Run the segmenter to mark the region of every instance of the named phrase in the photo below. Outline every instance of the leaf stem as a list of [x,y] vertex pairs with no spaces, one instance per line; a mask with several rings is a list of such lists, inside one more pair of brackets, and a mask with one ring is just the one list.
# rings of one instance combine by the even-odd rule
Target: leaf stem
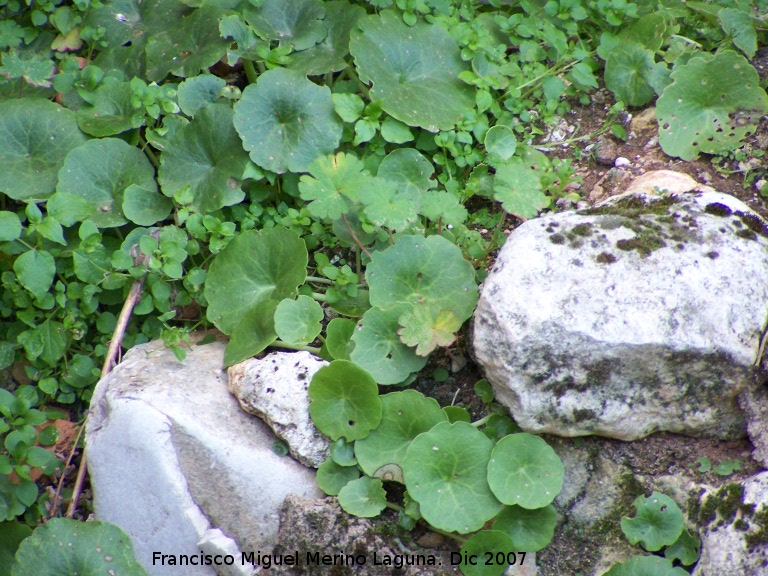
[[316,292],[312,292],[311,297],[317,301],[322,302],[328,302],[327,297],[325,294],[318,293]]
[[311,282],[325,284],[333,284],[333,281],[329,280],[329,279],[313,276],[307,276],[306,279],[307,282]]
[[268,346],[291,350],[300,351],[307,351],[314,354],[319,354],[321,350],[320,348],[313,347],[302,345],[295,344],[291,344],[284,342],[280,340],[276,340]]
[[364,253],[371,259],[371,254],[362,244],[355,233],[348,221],[345,214],[342,214],[342,219],[348,230],[353,239]]
[[246,76],[249,84],[253,84],[257,82],[258,75],[255,69],[252,61],[248,60],[243,60],[243,65]]
[[471,423],[471,425],[477,428],[487,423],[491,416],[492,415],[486,415],[486,416],[476,421]]

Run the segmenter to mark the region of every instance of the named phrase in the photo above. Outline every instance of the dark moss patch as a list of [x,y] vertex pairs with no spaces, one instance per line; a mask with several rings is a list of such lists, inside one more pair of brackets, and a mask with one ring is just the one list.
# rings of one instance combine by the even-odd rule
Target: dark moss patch
[[755,504],[744,504],[744,489],[742,485],[737,483],[730,483],[721,487],[712,495],[707,497],[701,505],[698,513],[697,522],[700,526],[707,527],[714,523],[718,526],[733,524],[738,518],[754,516]]
[[617,259],[614,255],[607,252],[603,252],[596,256],[596,262],[602,264],[610,264],[615,263]]
[[758,511],[754,513],[752,520],[757,531],[745,535],[745,542],[749,551],[751,551],[758,547],[762,548],[768,545],[768,508],[764,504]]
[[575,409],[573,413],[573,421],[577,423],[595,419],[596,414],[593,410],[585,409]]
[[762,219],[752,214],[749,214],[738,211],[734,213],[749,230],[758,235],[768,238],[768,228]]
[[719,253],[715,251],[710,251],[705,254],[705,256],[713,260],[719,257]]
[[751,230],[745,229],[735,231],[735,235],[741,238],[748,240],[754,241],[757,239],[757,235]]
[[705,208],[706,213],[721,217],[725,217],[731,215],[732,211],[728,206],[721,203],[716,202],[708,204]]
[[619,240],[616,245],[618,249],[625,251],[637,250],[641,256],[647,256],[657,249],[665,247],[666,243],[661,237],[650,234],[642,233],[631,239]]
[[551,243],[560,245],[565,243],[565,238],[563,235],[559,234],[551,234],[549,238]]
[[616,215],[628,218],[634,218],[644,214],[653,214],[659,216],[666,216],[670,207],[680,202],[680,199],[675,195],[670,195],[665,197],[657,199],[648,199],[637,196],[630,196],[617,201],[609,205],[589,209],[579,212],[583,214],[594,215]]
[[577,236],[586,237],[591,236],[593,232],[592,225],[588,223],[583,223],[585,224],[580,224],[575,226],[571,229],[571,233]]

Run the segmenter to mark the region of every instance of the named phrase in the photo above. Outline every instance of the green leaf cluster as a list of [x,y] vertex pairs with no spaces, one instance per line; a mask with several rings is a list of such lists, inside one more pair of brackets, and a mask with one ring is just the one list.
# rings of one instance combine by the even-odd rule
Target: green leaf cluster
[[[541,438],[525,433],[508,433],[514,426],[507,417],[496,414],[475,423],[452,420],[447,409],[441,409],[436,401],[412,389],[379,395],[372,376],[351,361],[335,360],[315,374],[309,388],[311,417],[318,429],[335,440],[330,457],[318,468],[317,483],[327,494],[338,495],[340,506],[350,514],[365,517],[377,516],[386,506],[401,510],[403,526],[411,528],[420,518],[438,530],[474,535],[463,541],[463,549],[469,550],[533,552],[542,549],[553,538],[557,517],[552,502],[563,486],[564,467],[558,456]],[[395,482],[406,485],[405,508],[389,502],[382,482]],[[469,576],[485,573],[470,565],[462,565],[461,570]],[[480,385],[491,410],[492,394]],[[501,574],[507,565],[502,563],[494,567],[494,574]],[[492,520],[492,529],[482,530]],[[491,423],[494,416],[503,421]]]

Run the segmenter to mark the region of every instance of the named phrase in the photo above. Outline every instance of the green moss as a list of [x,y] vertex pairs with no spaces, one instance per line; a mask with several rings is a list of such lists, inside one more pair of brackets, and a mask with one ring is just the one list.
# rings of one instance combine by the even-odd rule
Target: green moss
[[749,240],[753,240],[753,241],[757,239],[757,235],[752,231],[747,229],[743,229],[735,232],[735,235],[741,238],[743,238]]
[[763,547],[768,546],[768,507],[761,505],[760,509],[752,515],[752,521],[756,530],[753,533],[745,534],[745,542],[749,551],[751,551],[758,547]]
[[607,252],[601,252],[596,258],[596,262],[602,264],[610,264],[615,263],[617,259],[614,255]]
[[587,237],[591,236],[593,232],[592,225],[588,223],[583,223],[585,224],[580,224],[573,227],[570,232],[577,236]]
[[616,245],[618,249],[625,251],[637,250],[641,256],[647,256],[654,251],[667,245],[662,237],[644,230],[636,236],[630,239],[619,240]]
[[755,234],[768,238],[768,228],[762,219],[752,214],[749,214],[738,211],[735,214],[747,228]]
[[552,243],[555,244],[564,244],[565,242],[565,237],[562,235],[558,233],[554,234],[551,234],[549,238]]
[[721,203],[716,202],[708,204],[705,208],[706,213],[721,217],[725,217],[731,215],[732,211],[729,207]]
[[680,199],[675,195],[670,195],[657,199],[648,199],[637,196],[631,196],[619,200],[609,205],[587,209],[579,212],[583,214],[594,215],[616,215],[628,218],[636,218],[645,214],[651,214],[659,216],[667,216],[670,207],[680,202]]
[[714,521],[716,526],[733,524],[738,519],[742,517],[753,517],[755,505],[744,503],[744,489],[742,485],[737,483],[730,483],[721,487],[712,495],[707,497],[701,505],[697,520],[698,525],[703,527],[710,526]]

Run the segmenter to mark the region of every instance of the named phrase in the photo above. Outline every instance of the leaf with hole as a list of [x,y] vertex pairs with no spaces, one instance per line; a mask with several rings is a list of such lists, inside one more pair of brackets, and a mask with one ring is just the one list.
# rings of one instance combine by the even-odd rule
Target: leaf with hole
[[214,259],[209,268],[204,293],[208,303],[207,318],[226,334],[230,334],[249,310],[265,300],[272,299],[281,300],[295,295],[299,286],[305,282],[308,259],[306,245],[296,233],[284,228],[277,227],[260,231],[250,230],[237,235]]
[[494,448],[488,468],[488,481],[493,492],[500,501],[509,505],[515,504],[527,509],[535,509],[549,505],[561,490],[564,476],[564,468],[561,460],[550,446],[540,437],[525,433],[508,435],[499,441]]
[[494,521],[493,529],[502,531],[510,536],[514,544],[514,550],[525,552],[534,552],[542,549],[550,543],[553,537],[557,521],[557,513],[552,505],[529,510],[515,505],[504,507]]
[[166,196],[170,197],[187,185],[193,195],[192,207],[203,213],[216,211],[223,207],[236,204],[243,200],[245,194],[240,187],[240,179],[248,162],[248,157],[232,124],[233,112],[227,104],[211,104],[199,110],[192,121],[178,130],[162,155],[158,178],[162,191]]
[[395,481],[403,483],[402,464],[407,449],[414,438],[441,422],[447,421],[447,417],[435,400],[427,397],[415,390],[405,390],[380,396],[382,404],[382,422],[365,438],[355,442],[355,452],[359,465],[368,476]]
[[310,416],[319,430],[334,440],[343,437],[348,441],[363,438],[380,423],[382,411],[381,401],[378,396],[378,388],[372,376],[355,363],[344,360],[335,360],[315,373],[308,390],[310,401]]
[[329,88],[318,86],[299,73],[284,69],[274,69],[260,75],[257,82],[248,86],[243,92],[241,100],[235,105],[234,125],[254,163],[273,172],[305,172],[316,158],[333,153],[340,141],[342,133],[342,124],[335,114]]
[[4,143],[0,150],[0,165],[4,166],[0,173],[0,191],[15,200],[29,201],[46,199],[54,193],[59,172],[68,154],[86,141],[86,137],[77,126],[74,112],[46,100],[28,99],[14,99],[0,103],[0,138]]
[[49,206],[49,214],[66,226],[74,224],[67,216],[66,207],[64,212],[59,212],[59,207],[67,205],[70,201],[81,202],[87,212],[87,218],[100,228],[123,226],[128,221],[122,210],[125,192],[128,187],[135,185],[151,193],[158,193],[153,167],[141,150],[119,139],[113,138],[92,139],[71,152],[67,157],[59,173],[59,180],[55,196],[57,200],[51,202],[56,208]]
[[664,546],[674,544],[680,536],[684,527],[682,512],[674,500],[663,494],[654,491],[650,497],[640,496],[633,502],[637,512],[634,518],[622,517],[621,522],[621,529],[631,544],[641,543],[645,549],[652,552],[660,550]]
[[753,66],[742,56],[731,50],[724,50],[712,56],[708,55],[693,58],[683,65],[677,66],[671,74],[672,82],[657,101],[656,114],[659,120],[659,143],[666,154],[691,161],[700,153],[721,154],[733,149],[749,134],[755,131],[760,118],[768,112],[768,94],[760,87],[758,74]]
[[470,423],[460,422],[453,423],[443,422],[436,425],[430,430],[417,436],[408,447],[402,465],[406,487],[409,493],[420,505],[421,514],[431,525],[441,529],[465,534],[478,530],[499,512],[501,505],[492,492],[487,482],[487,471],[493,443]]
[[130,538],[118,527],[105,522],[83,522],[62,518],[55,518],[35,530],[33,534],[21,542],[16,554],[12,572],[13,576],[56,576],[62,574],[78,574],[84,576],[101,576],[111,571],[122,576],[148,576],[141,565],[135,560]]
[[458,79],[459,74],[469,68],[462,60],[459,48],[449,33],[441,26],[420,21],[413,26],[406,25],[401,17],[390,11],[385,11],[378,15],[370,15],[360,19],[357,30],[351,33],[350,48],[360,77],[364,82],[374,84],[370,90],[371,100],[381,100],[383,109],[396,119],[410,126],[421,127],[431,132],[451,129],[474,104],[474,89]]
[[321,322],[324,317],[323,311],[319,304],[309,296],[299,295],[295,300],[288,298],[281,301],[278,305],[274,315],[275,329],[279,338],[289,344],[306,344],[315,339],[322,329]]
[[338,496],[339,504],[344,511],[355,516],[369,518],[378,516],[387,505],[386,494],[383,488],[381,480],[377,478],[362,477],[356,480],[351,481],[344,486],[339,492]]

